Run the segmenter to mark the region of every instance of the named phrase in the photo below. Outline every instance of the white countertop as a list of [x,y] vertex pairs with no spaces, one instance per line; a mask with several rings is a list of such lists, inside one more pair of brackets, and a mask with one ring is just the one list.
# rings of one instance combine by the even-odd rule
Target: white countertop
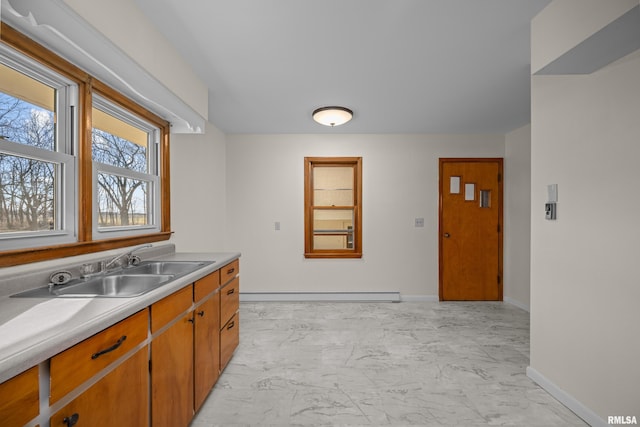
[[172,253],[154,259],[169,261],[214,261],[197,270],[176,280],[138,297],[121,298],[20,298],[0,297],[0,383],[45,360],[148,306],[240,257],[240,252],[228,253]]

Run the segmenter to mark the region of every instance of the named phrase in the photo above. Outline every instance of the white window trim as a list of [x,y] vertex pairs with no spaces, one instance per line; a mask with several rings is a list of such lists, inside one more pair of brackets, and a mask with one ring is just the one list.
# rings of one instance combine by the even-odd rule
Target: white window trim
[[0,233],[0,245],[7,250],[21,249],[71,243],[77,242],[77,159],[74,155],[76,145],[77,114],[76,109],[78,94],[77,85],[69,80],[44,66],[4,45],[0,45],[0,62],[24,74],[56,89],[57,93],[56,108],[57,119],[56,132],[56,151],[44,149],[6,140],[0,140],[0,149],[4,154],[29,158],[40,161],[59,164],[56,193],[60,195],[56,203],[59,230],[47,230]]
[[[159,129],[134,115],[122,110],[106,99],[98,95],[93,95],[93,107],[105,112],[117,118],[135,126],[148,133],[149,137],[147,155],[147,173],[140,172],[98,162],[92,161],[92,183],[93,187],[92,216],[92,239],[97,240],[114,237],[126,237],[157,232],[161,231],[160,181],[159,170],[160,157],[159,152]],[[98,196],[98,176],[100,172],[148,182],[150,186],[149,197],[147,204],[147,215],[149,224],[111,227],[102,227],[98,226],[99,211]]]

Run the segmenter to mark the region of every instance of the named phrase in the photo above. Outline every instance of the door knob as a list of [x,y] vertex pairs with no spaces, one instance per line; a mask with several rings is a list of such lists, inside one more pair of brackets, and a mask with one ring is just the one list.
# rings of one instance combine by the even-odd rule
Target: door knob
[[450,236],[450,234],[448,233],[444,233],[444,237],[447,238],[451,237]]

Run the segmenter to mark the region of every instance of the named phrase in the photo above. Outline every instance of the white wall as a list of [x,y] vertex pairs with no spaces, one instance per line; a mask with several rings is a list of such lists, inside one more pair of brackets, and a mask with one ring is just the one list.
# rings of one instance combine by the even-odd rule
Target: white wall
[[[228,135],[227,140],[227,249],[243,251],[243,291],[248,292],[399,291],[405,296],[438,296],[438,161],[439,157],[504,157],[504,135],[455,135],[451,136],[431,135]],[[304,259],[304,217],[303,160],[305,156],[363,156],[363,258],[358,260]],[[414,228],[415,217],[425,218],[425,228]],[[281,222],[281,231],[274,231],[274,221]]]
[[508,133],[505,138],[505,148],[504,219],[504,257],[503,261],[504,277],[504,300],[514,304],[528,311],[530,304],[530,247],[531,203],[531,126],[528,125]]
[[531,69],[534,74],[591,36],[634,7],[638,6],[638,0],[554,0],[532,20]]
[[[640,415],[640,341],[639,337],[640,313],[640,283],[638,274],[640,231],[639,221],[640,201],[638,186],[640,179],[640,51],[590,75],[566,76],[533,76],[532,81],[532,182],[531,293],[531,369],[602,419],[610,415]],[[558,184],[558,221],[546,221],[541,213],[546,199],[546,184]]]
[[173,235],[171,240],[176,246],[176,251],[187,252],[202,252],[223,251],[226,219],[226,199],[225,195],[226,145],[225,135],[207,121],[204,134],[171,134],[171,216]]

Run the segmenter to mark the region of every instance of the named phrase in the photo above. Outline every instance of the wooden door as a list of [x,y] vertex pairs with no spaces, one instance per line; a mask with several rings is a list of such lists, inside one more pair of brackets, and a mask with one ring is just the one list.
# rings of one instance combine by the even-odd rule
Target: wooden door
[[440,300],[502,300],[502,173],[503,163],[502,159],[440,159],[440,234],[439,238],[440,272]]

